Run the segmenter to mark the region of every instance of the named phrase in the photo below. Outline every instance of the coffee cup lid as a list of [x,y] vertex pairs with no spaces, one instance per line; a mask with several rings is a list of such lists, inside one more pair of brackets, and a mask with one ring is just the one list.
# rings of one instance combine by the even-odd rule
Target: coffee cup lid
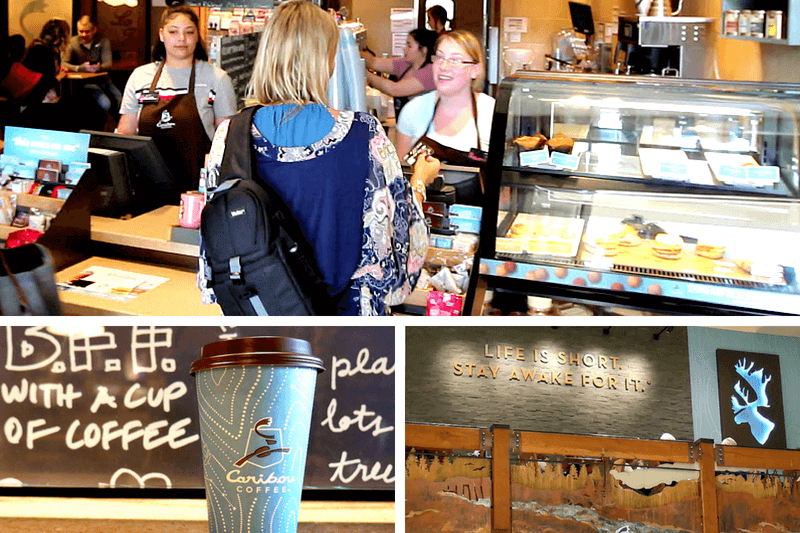
[[229,366],[266,365],[299,367],[315,369],[319,372],[325,371],[321,359],[312,355],[311,344],[305,340],[286,337],[256,337],[238,338],[215,342],[203,346],[200,359],[192,363],[190,373],[194,375],[197,371]]

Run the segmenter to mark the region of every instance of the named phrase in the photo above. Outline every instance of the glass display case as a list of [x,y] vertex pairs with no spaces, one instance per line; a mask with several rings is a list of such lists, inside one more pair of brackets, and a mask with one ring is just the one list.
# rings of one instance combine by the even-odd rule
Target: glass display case
[[675,314],[798,314],[800,297],[796,271],[800,263],[800,173],[800,86],[682,79],[523,72],[502,81],[498,91],[487,170],[487,191],[481,231],[478,274],[473,282],[473,313],[481,302],[481,290],[500,287],[517,292],[603,306],[617,306]]

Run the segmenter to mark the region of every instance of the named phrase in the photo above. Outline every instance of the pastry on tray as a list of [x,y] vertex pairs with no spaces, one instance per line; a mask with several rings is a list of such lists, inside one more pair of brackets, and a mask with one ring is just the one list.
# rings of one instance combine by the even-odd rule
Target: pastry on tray
[[636,247],[642,243],[642,238],[640,237],[635,229],[627,225],[626,228],[618,234],[618,241],[620,246],[629,247]]
[[573,148],[576,141],[562,133],[558,133],[545,143],[553,152],[559,152],[567,154],[571,154]]
[[514,138],[512,142],[521,148],[527,150],[533,150],[541,148],[545,145],[547,138],[541,133],[537,133],[532,136],[519,136]]
[[651,246],[653,253],[658,257],[663,259],[674,260],[681,259],[684,241],[680,236],[663,233],[659,233],[655,238]]
[[716,260],[717,259],[722,259],[725,252],[725,246],[718,243],[715,243],[699,241],[696,245],[695,250],[696,255]]
[[594,242],[596,255],[601,255],[608,257],[616,256],[619,251],[619,238],[615,235],[609,235],[609,236],[597,238]]

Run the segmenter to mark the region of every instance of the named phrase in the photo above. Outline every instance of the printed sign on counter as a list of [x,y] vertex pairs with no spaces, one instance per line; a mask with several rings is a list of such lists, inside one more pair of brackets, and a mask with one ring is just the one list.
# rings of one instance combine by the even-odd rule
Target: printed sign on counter
[[195,381],[188,371],[205,344],[238,337],[283,336],[309,340],[314,356],[322,358],[325,371],[318,375],[304,487],[313,488],[394,489],[395,352],[393,327],[264,327],[98,326],[96,320],[89,326],[6,326],[0,329],[0,352],[4,354],[0,376],[0,454],[0,486],[176,488],[204,488]]

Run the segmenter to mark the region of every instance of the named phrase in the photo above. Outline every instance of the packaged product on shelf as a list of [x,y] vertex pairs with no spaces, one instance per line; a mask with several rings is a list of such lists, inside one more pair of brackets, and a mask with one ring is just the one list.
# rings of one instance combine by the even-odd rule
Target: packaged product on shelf
[[10,225],[14,219],[17,203],[17,196],[15,193],[8,191],[0,191],[0,225]]

